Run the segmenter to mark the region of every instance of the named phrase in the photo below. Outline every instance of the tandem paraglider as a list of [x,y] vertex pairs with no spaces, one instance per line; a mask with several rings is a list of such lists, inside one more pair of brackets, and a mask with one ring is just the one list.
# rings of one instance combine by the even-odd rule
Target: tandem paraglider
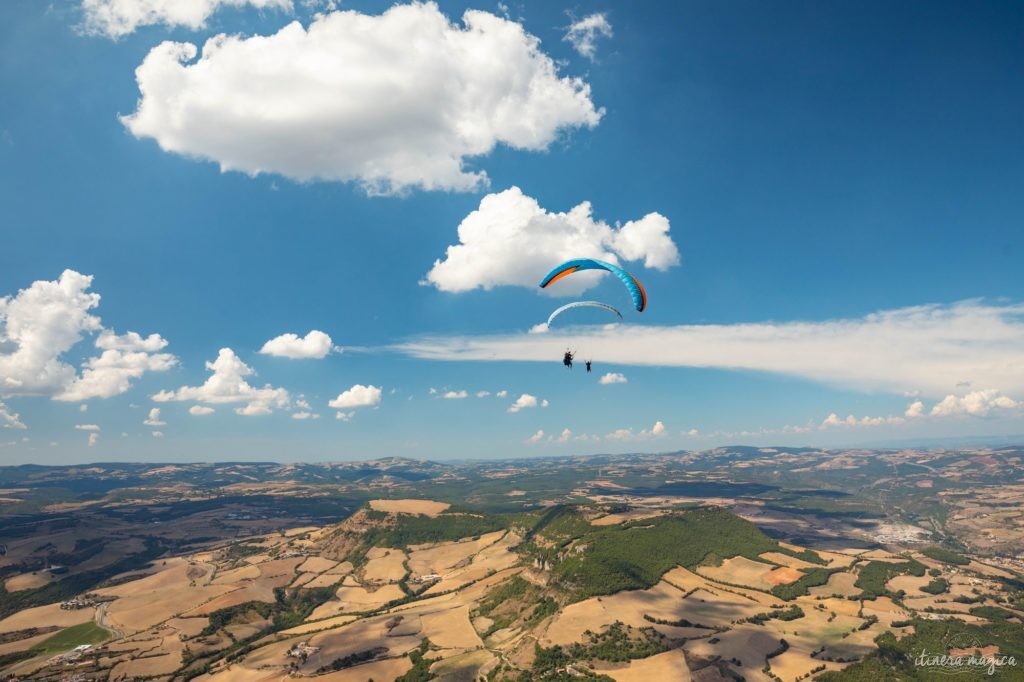
[[[588,258],[579,258],[566,261],[552,269],[539,284],[540,288],[545,288],[557,281],[574,273],[587,270],[603,270],[611,273],[623,283],[631,297],[635,309],[642,313],[647,307],[647,296],[645,288],[636,277],[619,266],[600,260]],[[554,320],[567,311],[585,307],[594,307],[605,310],[615,315],[621,320],[623,316],[615,307],[598,301],[577,301],[561,306],[551,313],[543,329],[549,329]],[[563,365],[571,370],[575,353],[568,348],[563,357]],[[585,363],[587,373],[592,372],[592,361],[588,359]]]

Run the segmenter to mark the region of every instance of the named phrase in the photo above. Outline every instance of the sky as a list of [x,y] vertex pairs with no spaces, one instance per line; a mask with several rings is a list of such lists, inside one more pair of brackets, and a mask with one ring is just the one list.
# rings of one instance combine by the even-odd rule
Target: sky
[[[48,3],[7,0],[0,8],[0,464],[106,461],[346,460],[393,456],[446,459],[702,449],[726,444],[842,446],[1024,434],[1024,87],[1024,9],[1012,3],[465,3],[307,2],[299,0],[88,0]],[[622,265],[644,283],[649,307],[638,313],[615,277],[579,272],[541,291],[536,284],[556,264],[579,256]],[[544,329],[550,311],[573,300],[596,300],[620,309],[622,321],[597,307],[571,310]],[[560,364],[566,347],[578,352],[572,371]]]

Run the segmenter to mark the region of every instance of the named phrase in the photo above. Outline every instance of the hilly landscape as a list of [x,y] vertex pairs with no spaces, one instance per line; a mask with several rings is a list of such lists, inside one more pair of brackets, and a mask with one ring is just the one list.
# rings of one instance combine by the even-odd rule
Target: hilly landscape
[[1024,450],[842,450],[732,447],[696,452],[438,464],[397,458],[345,464],[247,463],[4,468],[0,616],[0,667],[5,679],[30,680],[552,680],[932,680],[949,673],[914,662],[921,652],[977,657],[958,674],[965,679],[1015,679],[1024,656],[1024,517],[1014,491],[1024,489]]

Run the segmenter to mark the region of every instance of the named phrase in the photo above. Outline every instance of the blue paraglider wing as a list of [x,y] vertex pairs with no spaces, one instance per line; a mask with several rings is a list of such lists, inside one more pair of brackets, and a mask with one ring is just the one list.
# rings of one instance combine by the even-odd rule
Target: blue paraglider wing
[[543,289],[562,278],[583,270],[604,270],[612,273],[625,285],[631,296],[636,310],[642,312],[646,308],[647,300],[646,293],[642,285],[636,277],[618,266],[596,259],[583,258],[566,261],[553,269],[541,282],[539,286]]
[[568,310],[580,307],[595,307],[603,309],[615,314],[622,320],[622,315],[618,310],[611,306],[597,301],[577,301],[562,306],[552,312],[547,321],[548,326],[560,315]]

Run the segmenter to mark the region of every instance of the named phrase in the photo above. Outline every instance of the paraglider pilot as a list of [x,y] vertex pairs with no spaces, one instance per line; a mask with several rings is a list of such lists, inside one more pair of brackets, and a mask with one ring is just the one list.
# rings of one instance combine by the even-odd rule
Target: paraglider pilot
[[585,362],[586,372],[589,373],[591,372],[591,364],[592,364],[590,360],[586,360]]
[[574,355],[571,351],[567,349],[564,355],[563,364],[568,368],[572,369],[572,363]]

